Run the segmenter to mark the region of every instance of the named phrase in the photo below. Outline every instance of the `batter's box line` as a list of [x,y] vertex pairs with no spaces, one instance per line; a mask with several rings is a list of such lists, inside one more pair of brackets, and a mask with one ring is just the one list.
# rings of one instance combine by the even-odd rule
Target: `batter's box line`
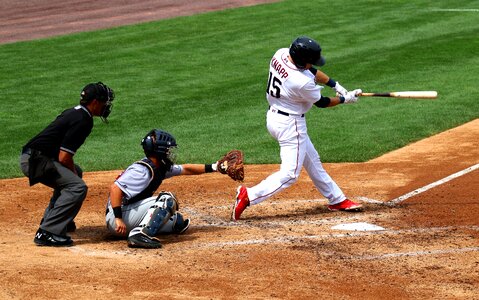
[[360,221],[368,218],[361,216],[357,216],[352,216],[339,218],[337,217],[318,220],[297,220],[276,221],[266,220],[257,220],[245,222],[243,221],[239,222],[233,221],[223,221],[208,223],[203,223],[196,224],[193,222],[191,226],[195,228],[222,227],[231,227],[264,228],[271,227],[275,228],[279,226],[290,226],[313,225],[321,225],[334,224],[349,221],[349,222],[356,221]]
[[479,230],[479,226],[448,226],[446,227],[418,228],[397,230],[386,230],[370,232],[359,232],[359,231],[344,233],[327,233],[320,235],[290,236],[286,236],[270,238],[258,239],[240,240],[221,242],[201,243],[188,248],[195,248],[193,249],[204,248],[233,247],[237,246],[250,245],[284,244],[289,243],[300,242],[304,240],[332,239],[343,238],[366,237],[378,235],[396,235],[405,234],[424,233],[439,232],[463,229],[470,230]]
[[414,257],[428,255],[434,255],[453,254],[471,252],[479,252],[479,247],[467,247],[463,248],[443,249],[429,250],[409,252],[390,253],[375,255],[362,255],[347,257],[341,257],[342,259],[357,260],[376,260],[393,258],[406,257]]
[[463,170],[448,176],[444,178],[423,187],[417,189],[413,191],[396,198],[389,201],[385,203],[385,205],[390,206],[394,206],[412,197],[422,193],[437,186],[441,185],[456,178],[464,175],[478,169],[479,167],[479,163]]

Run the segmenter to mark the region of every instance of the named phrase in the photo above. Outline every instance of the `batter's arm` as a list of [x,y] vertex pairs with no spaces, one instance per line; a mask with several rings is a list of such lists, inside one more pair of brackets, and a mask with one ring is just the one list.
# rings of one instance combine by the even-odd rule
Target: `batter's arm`
[[314,68],[315,67],[310,67],[309,69],[311,73],[315,74],[315,80],[316,84],[321,84],[326,85],[332,88],[335,92],[341,96],[345,96],[348,92],[348,90],[346,89],[341,85],[323,72]]
[[315,73],[315,81],[316,83],[325,85],[329,82],[330,78],[328,75],[321,71],[314,68],[310,68],[310,70],[314,75]]
[[342,101],[340,97],[337,96],[335,97],[330,98],[330,97],[321,96],[320,100],[314,103],[314,105],[320,108],[332,107],[342,103],[344,102],[344,100]]

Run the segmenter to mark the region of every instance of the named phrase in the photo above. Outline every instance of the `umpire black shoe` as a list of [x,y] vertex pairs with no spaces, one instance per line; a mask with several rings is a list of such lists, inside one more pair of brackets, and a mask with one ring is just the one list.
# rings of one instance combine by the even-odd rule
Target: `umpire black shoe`
[[47,246],[62,247],[71,246],[73,243],[72,239],[68,236],[62,236],[51,233],[40,228],[39,228],[36,233],[35,235],[34,242],[37,246]]
[[153,249],[157,249],[162,247],[161,243],[157,240],[149,237],[141,233],[139,233],[128,237],[127,242],[128,242],[128,246],[132,248],[142,248]]

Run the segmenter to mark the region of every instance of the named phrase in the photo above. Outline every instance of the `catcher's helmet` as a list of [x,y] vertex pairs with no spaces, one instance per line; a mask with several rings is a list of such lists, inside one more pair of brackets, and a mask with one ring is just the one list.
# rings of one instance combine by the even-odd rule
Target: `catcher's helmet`
[[321,48],[319,44],[314,40],[308,37],[302,36],[295,39],[292,43],[289,50],[290,55],[293,60],[295,64],[298,68],[305,68],[306,64],[309,63],[313,65],[322,66],[325,64],[325,59],[321,55]]
[[114,91],[109,87],[101,82],[96,83],[91,83],[85,86],[82,90],[80,96],[80,104],[85,105],[89,103],[95,99],[106,104],[103,109],[100,116],[104,122],[110,114],[112,109],[112,102],[115,97]]
[[153,129],[142,139],[141,144],[147,156],[155,156],[162,160],[166,160],[164,162],[168,164],[173,164],[175,159],[173,149],[177,147],[177,144],[175,139],[172,135],[167,132],[157,129]]

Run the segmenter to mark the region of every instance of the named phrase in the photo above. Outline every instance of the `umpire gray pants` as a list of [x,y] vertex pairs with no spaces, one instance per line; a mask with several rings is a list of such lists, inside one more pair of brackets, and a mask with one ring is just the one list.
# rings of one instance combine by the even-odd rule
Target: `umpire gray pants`
[[[67,224],[71,222],[76,216],[80,210],[84,200],[86,197],[88,188],[83,180],[73,172],[55,160],[54,164],[60,176],[55,182],[53,187],[54,191],[49,204],[45,210],[43,220],[40,225],[40,228],[52,233],[65,236]],[[24,175],[28,177],[29,171],[29,154],[21,154],[20,159],[20,167]]]

